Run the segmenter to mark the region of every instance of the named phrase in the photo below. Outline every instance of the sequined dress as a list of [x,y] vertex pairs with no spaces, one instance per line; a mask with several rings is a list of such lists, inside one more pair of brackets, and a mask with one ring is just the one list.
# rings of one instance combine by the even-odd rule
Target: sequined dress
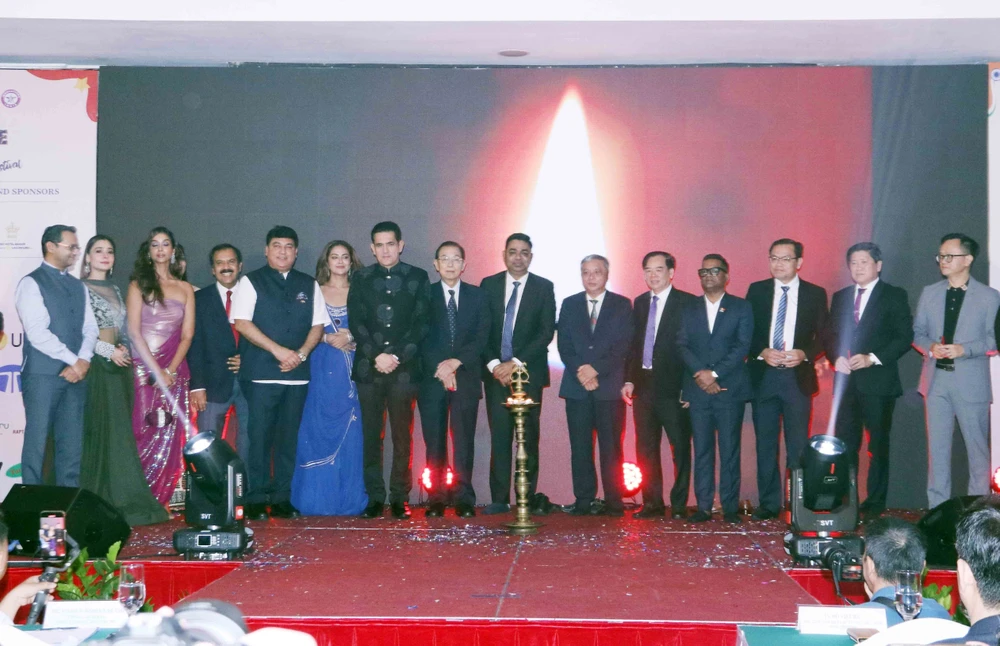
[[[152,495],[143,473],[130,420],[133,406],[132,368],[118,366],[110,360],[116,345],[99,340],[87,377],[87,399],[84,411],[84,438],[81,462],[81,486],[95,493],[116,507],[131,526],[146,525],[169,520],[168,512]],[[100,330],[114,330],[117,344],[124,344],[126,314],[123,300],[117,286],[105,280],[84,280],[90,292],[90,303]]]
[[[135,354],[134,370],[135,403],[132,416],[132,425],[143,472],[153,494],[161,504],[167,504],[175,489],[183,468],[182,453],[186,437],[185,431],[189,413],[189,387],[190,375],[186,360],[178,366],[176,380],[168,390],[161,390],[153,380],[142,359]],[[166,298],[163,303],[143,304],[141,314],[141,334],[159,366],[166,369],[178,350],[185,313],[184,303]]]
[[[368,498],[364,488],[363,473],[361,417],[356,388],[350,376],[355,352],[340,350],[322,342],[310,356],[311,370],[309,386],[298,437],[296,465],[292,483],[291,503],[305,515],[357,515],[367,506]],[[327,305],[332,323],[324,331],[331,334],[348,327],[347,307]]]

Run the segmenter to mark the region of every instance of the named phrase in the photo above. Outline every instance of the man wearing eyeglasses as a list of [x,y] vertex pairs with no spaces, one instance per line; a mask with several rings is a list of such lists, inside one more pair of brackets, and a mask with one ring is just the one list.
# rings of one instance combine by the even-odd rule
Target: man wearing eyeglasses
[[942,237],[936,261],[944,280],[925,287],[921,293],[914,322],[914,346],[925,356],[919,389],[925,400],[929,451],[928,501],[931,508],[951,498],[951,452],[954,422],[957,417],[967,450],[969,467],[968,494],[973,495],[987,494],[989,487],[990,453],[988,440],[989,422],[989,406],[992,396],[988,353],[996,349],[994,326],[1000,300],[1000,293],[971,277],[971,268],[980,248],[976,241],[963,233],[951,233]]
[[787,469],[796,467],[809,435],[813,397],[819,391],[814,362],[823,353],[822,336],[828,315],[826,291],[821,287],[803,280],[798,275],[803,263],[803,243],[784,237],[771,243],[768,257],[771,279],[751,283],[745,298],[750,302],[754,316],[754,333],[750,349],[749,370],[754,392],[752,403],[756,445],[759,504],[753,515],[754,520],[765,520],[776,517],[782,504],[783,481],[779,467],[779,438],[783,429]]
[[682,399],[690,402],[694,455],[694,484],[698,510],[688,518],[689,523],[700,523],[710,520],[715,493],[715,436],[717,431],[720,462],[719,489],[724,522],[736,524],[741,522],[737,512],[740,487],[741,428],[745,404],[752,394],[746,364],[753,331],[752,310],[748,302],[725,292],[729,277],[729,263],[719,254],[705,255],[698,273],[705,295],[691,304],[683,313],[677,343],[686,368],[683,383]]
[[79,256],[80,250],[75,227],[54,224],[44,230],[41,240],[44,262],[19,282],[15,294],[15,305],[22,323],[25,339],[22,364],[22,390],[25,415],[22,455],[22,480],[24,484],[42,484],[42,468],[48,436],[53,433],[55,481],[58,486],[79,487],[80,463],[82,450],[84,405],[86,397],[86,377],[98,335],[98,327],[91,307],[87,288],[69,273]]

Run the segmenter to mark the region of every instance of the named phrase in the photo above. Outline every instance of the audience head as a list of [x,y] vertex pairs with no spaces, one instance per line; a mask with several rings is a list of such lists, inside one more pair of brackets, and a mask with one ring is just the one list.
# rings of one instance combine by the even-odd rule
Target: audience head
[[978,255],[979,245],[974,239],[962,233],[949,233],[942,237],[938,253],[936,258],[942,275],[947,278],[967,276],[975,259]]
[[342,240],[334,240],[327,243],[317,261],[315,277],[319,285],[326,285],[330,280],[332,275],[344,276],[349,280],[352,274],[364,266],[358,258],[354,249],[350,244]]
[[515,278],[522,278],[527,274],[533,257],[532,244],[530,237],[522,233],[514,233],[507,238],[503,255],[503,259],[508,272]]
[[889,517],[881,517],[867,525],[865,533],[865,553],[863,561],[863,572],[866,587],[870,595],[885,587],[895,585],[896,573],[901,570],[923,571],[926,555],[926,545],[923,537],[917,527],[910,523],[900,519]]
[[609,262],[606,257],[596,254],[590,254],[581,260],[581,278],[587,296],[592,298],[600,295],[605,289],[609,274]]
[[799,242],[786,237],[773,241],[769,249],[769,264],[772,277],[784,283],[789,282],[795,278],[803,262],[803,245]]
[[158,279],[157,266],[165,269],[168,276],[177,279],[182,279],[182,273],[176,259],[176,242],[173,233],[165,227],[155,227],[150,232],[146,239],[140,246],[130,280],[135,281],[146,303],[163,302],[163,291]]
[[642,265],[645,284],[653,293],[658,293],[666,289],[671,283],[675,272],[676,264],[675,258],[669,253],[664,251],[651,251],[645,255],[642,261]]
[[266,238],[265,256],[268,264],[272,269],[284,274],[291,270],[297,258],[299,240],[296,231],[289,226],[278,225],[271,228],[268,232]]
[[458,243],[450,240],[444,242],[439,245],[435,252],[435,258],[433,262],[435,269],[447,285],[454,286],[461,276],[465,269],[465,252],[463,247]]
[[238,283],[242,269],[242,255],[239,249],[230,243],[221,243],[212,248],[209,256],[211,273],[220,284],[227,289],[232,289]]
[[963,515],[956,528],[957,572],[959,594],[971,620],[975,622],[985,617],[1000,615],[1000,496],[992,495],[978,499]]
[[872,242],[861,242],[853,245],[847,250],[846,259],[853,281],[864,288],[879,277],[882,266],[882,256],[880,247]]
[[76,231],[75,227],[64,225],[53,225],[46,228],[43,232],[41,240],[41,246],[44,258],[46,262],[61,271],[68,269],[74,265],[80,252]]
[[99,279],[106,279],[111,277],[115,262],[115,243],[108,235],[99,234],[92,237],[87,243],[84,253],[84,261],[81,271],[81,278],[85,279],[90,278],[92,274]]
[[175,248],[175,253],[174,255],[179,274],[179,278],[184,281],[187,281],[187,276],[186,272],[187,264],[186,254],[183,245],[177,244]]
[[707,295],[717,295],[723,292],[729,280],[729,264],[721,254],[708,254],[703,257],[702,265],[698,272],[703,290]]
[[386,269],[390,269],[399,263],[400,256],[405,246],[399,226],[395,222],[384,221],[376,224],[371,231],[371,250],[379,265]]

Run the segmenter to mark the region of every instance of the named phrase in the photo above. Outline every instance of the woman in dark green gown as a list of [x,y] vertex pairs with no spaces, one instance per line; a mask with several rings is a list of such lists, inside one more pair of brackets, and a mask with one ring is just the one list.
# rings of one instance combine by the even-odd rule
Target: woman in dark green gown
[[133,382],[130,354],[125,341],[126,320],[125,303],[118,288],[109,281],[114,265],[114,243],[108,236],[98,235],[90,239],[86,247],[81,275],[89,291],[90,300],[100,331],[94,358],[87,376],[88,391],[84,415],[84,442],[81,463],[81,486],[95,493],[118,509],[131,526],[154,524],[168,520],[170,515],[151,493],[142,469],[132,428]]

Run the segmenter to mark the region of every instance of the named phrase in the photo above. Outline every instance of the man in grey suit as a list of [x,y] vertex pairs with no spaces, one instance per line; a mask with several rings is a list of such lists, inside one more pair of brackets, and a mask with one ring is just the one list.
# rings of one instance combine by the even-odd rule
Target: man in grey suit
[[914,346],[925,355],[919,391],[925,397],[929,453],[928,504],[932,508],[951,498],[951,449],[956,416],[968,451],[969,472],[968,494],[973,495],[987,494],[989,487],[990,452],[988,443],[989,411],[992,396],[988,353],[996,349],[994,326],[1000,300],[1000,293],[972,278],[969,273],[980,248],[974,239],[960,233],[954,233],[943,236],[936,260],[945,279],[924,288],[919,300],[914,321]]

